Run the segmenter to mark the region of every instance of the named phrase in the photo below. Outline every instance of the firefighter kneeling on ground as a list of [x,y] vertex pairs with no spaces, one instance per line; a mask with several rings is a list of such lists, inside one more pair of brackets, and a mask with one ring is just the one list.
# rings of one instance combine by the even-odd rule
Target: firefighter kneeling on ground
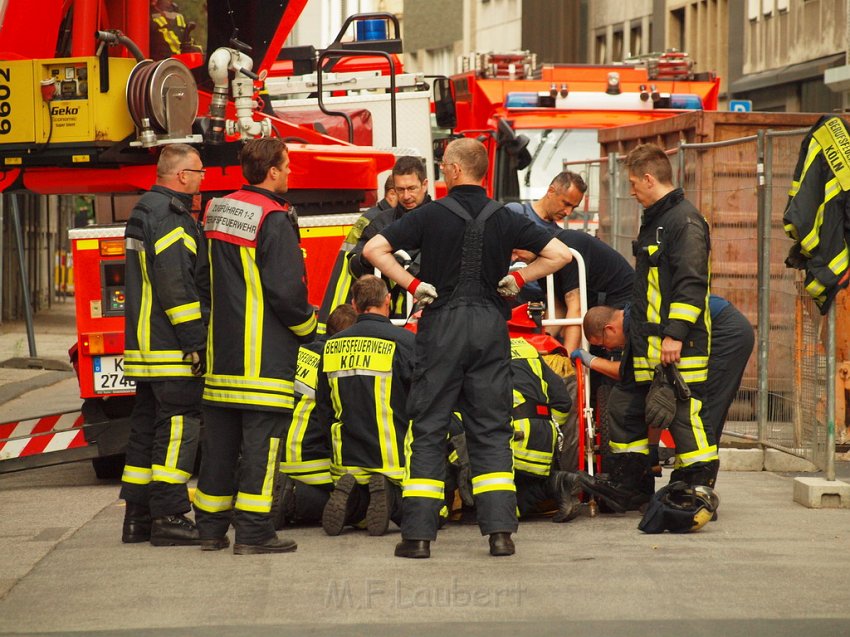
[[390,520],[401,523],[401,481],[404,476],[404,440],[409,427],[406,406],[413,370],[414,334],[392,324],[389,319],[391,297],[384,281],[373,275],[363,275],[352,285],[352,302],[358,314],[355,325],[329,338],[325,346],[317,386],[316,397],[319,420],[331,439],[332,450],[331,473],[337,482],[323,513],[322,525],[327,535],[338,536],[346,525],[359,525],[365,521],[370,536],[385,534]]
[[[553,501],[557,509],[552,522],[567,522],[578,516],[580,487],[575,473],[559,470],[555,456],[560,428],[565,426],[572,407],[572,401],[563,380],[545,361],[536,348],[523,338],[511,338],[512,422],[514,433],[512,445],[518,510],[521,520],[545,513]],[[472,506],[469,481],[468,460],[465,456],[464,434],[460,433],[450,437],[453,452],[449,457],[450,463],[457,468],[457,485],[465,510]]]
[[327,319],[326,334],[319,336],[314,342],[300,345],[295,380],[296,403],[290,424],[285,435],[272,511],[276,530],[288,524],[320,523],[324,508],[333,489],[333,482],[330,471],[331,457],[330,439],[319,422],[316,408],[316,389],[324,346],[328,338],[353,325],[356,321],[357,313],[351,305],[340,305],[332,311]]
[[[754,343],[753,329],[747,318],[730,303],[719,296],[711,295],[709,300],[714,346],[708,361],[708,378],[706,384],[706,394],[713,402],[710,418],[704,422],[705,429],[719,440],[730,408],[735,398]],[[624,349],[627,344],[630,308],[616,309],[605,305],[587,311],[584,321],[585,335],[590,343],[612,349]],[[703,489],[695,488],[698,494],[684,492],[680,487],[659,491],[651,503],[645,519],[658,517],[652,511],[658,502],[669,502],[683,499],[697,507],[705,505],[706,498],[710,501],[712,517],[716,519],[717,500],[712,488],[716,481],[718,464],[715,466],[710,485]],[[593,481],[588,490],[601,497],[615,508],[628,508],[636,496],[619,486]],[[594,356],[584,350],[576,350],[572,356],[583,360],[584,365],[616,380],[620,379],[620,363]],[[678,402],[672,388],[660,390],[667,393],[667,401],[671,406],[666,415],[656,416],[655,422],[663,424],[673,417]],[[657,445],[660,429],[649,427],[650,457],[654,455],[657,463]],[[652,483],[650,479],[644,494],[639,499],[647,501],[652,493]],[[677,480],[670,480],[672,486]]]

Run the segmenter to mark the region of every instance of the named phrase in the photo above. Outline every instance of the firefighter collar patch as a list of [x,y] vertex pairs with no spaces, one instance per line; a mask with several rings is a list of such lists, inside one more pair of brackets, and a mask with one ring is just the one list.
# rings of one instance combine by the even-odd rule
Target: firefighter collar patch
[[210,203],[206,213],[204,228],[205,232],[215,232],[228,235],[251,242],[255,241],[263,214],[262,206],[229,198],[214,198]]

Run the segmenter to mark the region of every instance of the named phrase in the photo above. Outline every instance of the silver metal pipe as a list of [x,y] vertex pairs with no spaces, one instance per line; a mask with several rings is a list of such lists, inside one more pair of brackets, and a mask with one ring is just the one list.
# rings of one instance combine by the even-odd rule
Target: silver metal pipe
[[[758,362],[758,405],[757,412],[759,441],[763,443],[767,440],[769,400],[768,367],[770,314],[770,262],[771,216],[766,194],[765,171],[765,132],[759,129],[757,137],[757,196],[758,240],[758,322],[758,342],[757,346]],[[768,144],[768,154],[772,158],[772,144]]]
[[30,298],[29,281],[24,254],[23,236],[18,201],[18,195],[10,194],[11,209],[16,239],[22,291],[24,304],[24,308],[29,349],[29,355],[33,358],[37,357],[36,343],[34,333],[32,307]]

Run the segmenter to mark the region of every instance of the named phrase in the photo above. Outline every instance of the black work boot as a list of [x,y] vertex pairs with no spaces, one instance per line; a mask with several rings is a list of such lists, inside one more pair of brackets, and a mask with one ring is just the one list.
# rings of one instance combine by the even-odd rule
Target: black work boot
[[182,514],[176,514],[153,519],[150,541],[153,546],[168,546],[197,545],[201,544],[199,533],[194,523]]
[[295,481],[287,475],[281,473],[280,478],[281,483],[277,488],[277,493],[275,494],[277,501],[273,507],[272,514],[272,519],[276,530],[280,530],[288,523],[292,523],[295,517],[296,505]]
[[646,476],[649,469],[646,456],[636,453],[618,454],[612,458],[612,470],[609,477],[597,476],[591,476],[585,473],[578,473],[578,480],[582,488],[587,492],[601,499],[616,512],[638,510],[649,502],[652,497],[653,490],[648,487]]
[[126,502],[126,506],[122,532],[122,543],[136,543],[145,542],[150,541],[152,521],[149,507],[145,505],[130,502]]
[[247,544],[235,543],[233,547],[233,553],[238,555],[261,554],[279,553],[294,552],[297,548],[297,543],[289,538],[282,538],[275,536],[264,542],[257,544]]
[[580,506],[579,495],[581,491],[581,486],[578,481],[577,474],[565,471],[552,471],[548,479],[547,487],[556,503],[558,508],[557,513],[553,516],[552,521],[558,523],[568,522],[579,515]]
[[511,538],[511,534],[507,532],[498,532],[490,534],[489,538],[490,554],[493,556],[509,556],[515,554],[515,545]]
[[395,508],[397,487],[384,474],[373,474],[370,478],[368,485],[369,493],[369,502],[366,514],[366,526],[370,536],[381,536],[386,533]]
[[418,559],[430,558],[430,541],[424,540],[403,540],[396,545],[394,555],[398,557]]
[[217,538],[205,539],[201,539],[200,543],[202,551],[216,551],[225,549],[230,546],[230,542],[228,536],[224,536]]
[[324,509],[322,517],[322,526],[327,535],[334,536],[340,535],[347,521],[350,508],[352,491],[358,486],[354,475],[349,473],[342,476],[338,481]]

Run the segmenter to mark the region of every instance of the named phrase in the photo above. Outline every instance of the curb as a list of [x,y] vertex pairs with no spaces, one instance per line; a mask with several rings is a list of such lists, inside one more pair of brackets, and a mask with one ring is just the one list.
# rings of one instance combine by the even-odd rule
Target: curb
[[74,372],[70,371],[44,371],[44,372],[23,380],[7,383],[0,387],[0,403],[4,403],[20,396],[30,391],[52,385],[69,378],[74,377]]

